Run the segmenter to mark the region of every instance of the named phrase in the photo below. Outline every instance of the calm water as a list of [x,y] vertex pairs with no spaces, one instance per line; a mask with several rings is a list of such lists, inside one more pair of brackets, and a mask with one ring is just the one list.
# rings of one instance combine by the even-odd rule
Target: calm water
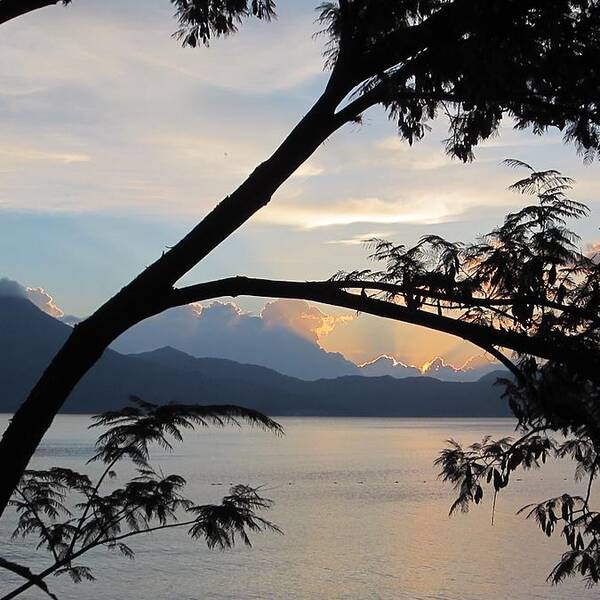
[[[590,599],[597,595],[574,580],[555,589],[544,581],[563,548],[559,540],[547,539],[534,524],[514,515],[522,505],[575,488],[568,465],[552,465],[514,482],[499,499],[495,526],[490,526],[490,502],[466,515],[447,517],[452,491],[438,481],[432,463],[447,437],[473,442],[487,432],[499,436],[513,433],[510,420],[309,419],[281,419],[287,434],[281,438],[253,429],[208,430],[189,436],[173,455],[156,454],[165,472],[177,472],[188,477],[190,496],[199,502],[216,501],[225,494],[230,482],[261,485],[276,503],[269,515],[286,533],[255,536],[253,549],[238,547],[230,551],[208,551],[201,543],[188,541],[183,532],[172,531],[133,539],[136,558],[133,563],[101,549],[83,563],[94,567],[97,582],[74,585],[66,577],[49,579],[49,583],[61,599],[244,599],[248,598],[474,600]],[[80,469],[90,454],[95,435],[86,430],[87,416],[62,416],[57,421],[36,458],[36,467],[57,465]],[[31,561],[31,547],[22,542],[9,542],[9,521],[0,521],[1,556],[21,562]],[[17,580],[1,572],[0,591],[9,592]],[[6,417],[0,416],[0,427],[5,427]],[[33,594],[27,598],[47,597]]]

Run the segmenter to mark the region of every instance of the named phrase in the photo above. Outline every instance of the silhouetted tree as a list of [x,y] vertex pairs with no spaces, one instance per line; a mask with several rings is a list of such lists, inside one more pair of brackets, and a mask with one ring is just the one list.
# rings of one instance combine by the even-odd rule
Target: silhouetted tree
[[[4,482],[0,492],[0,511],[4,509],[39,442],[72,389],[116,337],[135,324],[186,297],[173,288],[178,280],[269,201],[275,192],[332,133],[346,124],[358,122],[366,109],[381,104],[397,126],[399,136],[410,144],[424,137],[429,121],[441,113],[449,119],[448,152],[463,161],[471,159],[474,146],[496,133],[504,115],[513,118],[517,128],[531,128],[539,134],[554,126],[590,160],[600,151],[598,98],[600,34],[600,7],[595,0],[396,0],[381,2],[366,0],[341,0],[320,5],[320,25],[329,40],[325,63],[331,74],[324,91],[275,152],[180,241],[86,320],[78,325],[13,418],[0,443],[0,468]],[[174,1],[180,23],[180,38],[190,46],[216,35],[232,32],[240,18],[252,14],[262,18],[272,17],[272,2],[230,0]],[[474,323],[445,318],[388,302],[362,302],[380,315],[416,322],[471,339],[487,339],[487,343],[522,350],[522,343],[531,349],[526,335],[511,335]],[[328,287],[297,289],[356,309],[355,295]],[[244,279],[234,279],[225,284],[206,284],[202,290],[220,295],[245,293]],[[17,16],[15,5],[38,7],[44,3],[0,0],[0,15]],[[293,287],[260,283],[266,295],[278,297]],[[539,346],[537,355],[546,356],[548,351]]]
[[457,321],[522,335],[549,348],[559,349],[553,357],[550,351],[542,362],[537,355],[522,351],[511,357],[494,343],[486,348],[509,369],[513,377],[498,381],[518,421],[518,438],[484,439],[467,447],[452,439],[436,461],[442,478],[454,485],[458,495],[449,512],[467,511],[472,503],[480,504],[488,486],[493,494],[492,523],[497,494],[509,484],[512,472],[541,467],[549,457],[575,461],[575,479],[587,481],[584,495],[565,492],[519,510],[535,520],[548,537],[559,531],[568,547],[548,577],[554,584],[579,573],[591,585],[600,583],[600,512],[592,507],[592,485],[598,474],[600,459],[600,267],[597,255],[587,255],[578,248],[578,237],[566,224],[587,215],[587,207],[567,197],[572,181],[556,171],[538,172],[518,161],[508,161],[511,165],[529,168],[530,175],[511,186],[515,191],[536,197],[537,202],[508,215],[502,225],[472,244],[450,242],[438,236],[426,236],[410,249],[381,239],[372,241],[374,259],[383,263],[383,270],[339,273],[333,282],[345,286],[360,286],[415,311],[434,311],[439,318],[449,313]]
[[[548,580],[556,584],[570,576],[581,575],[590,586],[600,583],[600,511],[594,509],[592,502],[592,486],[597,477],[600,464],[598,429],[599,386],[583,382],[550,362],[540,366],[530,359],[520,365],[524,375],[521,382],[505,381],[506,396],[516,409],[518,417],[517,439],[509,437],[496,440],[487,435],[482,441],[465,448],[456,440],[448,440],[449,446],[442,451],[435,463],[441,468],[440,477],[454,485],[458,495],[450,510],[451,515],[456,509],[466,513],[472,503],[479,504],[484,496],[484,488],[489,487],[493,495],[492,522],[498,493],[510,483],[512,473],[520,469],[527,470],[541,467],[548,458],[573,461],[575,480],[585,482],[583,495],[565,491],[556,496],[521,508],[517,513],[533,519],[548,537],[558,533],[563,537],[567,548],[548,576]],[[589,423],[581,418],[583,411],[590,416]]]
[[367,242],[380,269],[337,273],[329,281],[289,282],[237,277],[176,289],[168,306],[176,306],[219,295],[241,294],[263,296],[273,292],[280,297],[298,297],[353,309],[447,332],[468,340],[492,354],[518,377],[524,375],[506,350],[551,361],[564,366],[582,379],[598,382],[600,375],[599,336],[600,268],[597,256],[588,256],[580,249],[578,236],[568,228],[568,223],[588,216],[587,206],[568,198],[572,180],[553,170],[539,172],[516,160],[508,160],[507,165],[528,169],[529,174],[511,186],[512,190],[535,201],[506,217],[502,225],[471,243],[452,242],[435,235],[425,235],[412,247],[376,239]]
[[[536,201],[505,217],[504,224],[472,243],[451,242],[436,235],[425,235],[412,248],[377,239],[368,242],[373,250],[371,258],[384,266],[378,271],[367,270],[336,274],[331,282],[346,289],[353,287],[375,291],[376,297],[400,303],[413,313],[425,308],[440,318],[449,316],[458,324],[481,327],[490,333],[488,344],[482,336],[478,344],[492,353],[519,377],[521,373],[508,357],[499,352],[498,346],[559,362],[583,377],[599,382],[600,270],[596,256],[587,256],[580,248],[578,235],[569,229],[567,224],[588,215],[588,208],[583,204],[572,200],[567,196],[573,181],[554,170],[539,172],[519,161],[507,160],[508,165],[529,169],[529,174],[509,188]],[[522,344],[502,342],[502,335],[524,340]],[[539,350],[540,346],[547,346],[546,353]]]
[[[0,557],[0,566],[27,580],[1,599],[8,600],[35,586],[55,599],[45,580],[51,575],[69,575],[75,583],[94,579],[92,569],[80,563],[80,559],[93,548],[104,547],[132,560],[135,554],[128,542],[136,536],[173,528],[183,528],[192,539],[203,539],[210,548],[230,548],[238,539],[250,547],[249,533],[281,530],[256,513],[271,507],[272,501],[259,495],[260,490],[244,485],[234,485],[219,505],[199,505],[184,495],[186,480],[178,474],[165,474],[151,465],[150,448],[154,445],[171,452],[173,441],[182,442],[182,432],[201,426],[249,423],[277,433],[282,430],[276,422],[255,411],[235,406],[210,406],[173,404],[158,406],[133,397],[134,406],[95,416],[92,428],[101,427],[103,431],[98,437],[95,454],[88,462],[101,462],[104,468],[95,483],[87,475],[65,468],[56,467],[46,470],[26,470],[9,504],[16,510],[18,521],[12,537],[34,537],[38,539],[37,548],[45,550],[52,560],[51,565],[34,574],[28,567]],[[105,484],[118,478],[116,470],[125,461],[135,468],[136,475],[121,486]]]
[[[465,449],[453,439],[437,460],[443,479],[455,485],[458,495],[449,512],[467,511],[471,503],[480,504],[487,484],[493,491],[493,512],[498,492],[509,484],[511,473],[519,469],[539,468],[549,458],[575,460],[575,478],[587,480],[584,496],[566,492],[522,509],[549,536],[559,530],[568,547],[548,578],[555,583],[579,573],[591,584],[600,583],[600,512],[592,508],[592,486],[600,467],[600,256],[582,252],[577,234],[570,229],[570,224],[589,215],[586,206],[568,197],[573,181],[554,170],[540,172],[517,160],[508,160],[510,166],[528,169],[528,175],[511,186],[514,191],[536,201],[505,217],[503,224],[472,243],[453,242],[428,234],[411,248],[384,240],[371,240],[372,257],[382,268],[338,273],[329,282],[292,283],[242,279],[234,284],[252,294],[278,286],[281,295],[316,300],[423,325],[464,337],[484,349],[507,367],[513,377],[497,382],[505,387],[504,395],[518,420],[518,438],[493,439],[489,436]],[[202,284],[177,291],[189,302]],[[227,280],[206,285],[231,284]]]
[[[275,2],[270,0],[169,0],[175,10],[175,16],[179,24],[179,28],[174,35],[181,40],[184,45],[195,47],[201,43],[207,45],[212,38],[230,34],[236,32],[238,24],[245,18],[252,16],[269,21],[274,15]],[[45,7],[54,6],[60,4],[64,6],[71,4],[73,0],[0,0],[0,24]]]

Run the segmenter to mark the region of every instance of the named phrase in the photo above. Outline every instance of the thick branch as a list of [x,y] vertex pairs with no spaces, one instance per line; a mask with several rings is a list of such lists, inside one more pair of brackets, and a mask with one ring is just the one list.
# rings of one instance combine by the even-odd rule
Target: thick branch
[[413,57],[420,51],[433,45],[441,45],[449,41],[454,42],[471,29],[478,13],[475,9],[478,4],[478,0],[456,0],[445,5],[424,21],[414,25],[394,31],[387,39],[377,44],[374,48],[363,55],[361,62],[365,71],[364,79],[400,64]]
[[[10,571],[18,575],[27,580],[28,583],[19,587],[18,590],[24,591],[30,587],[36,586],[37,587],[54,600],[58,600],[54,594],[50,592],[48,588],[44,582],[42,577],[34,574],[30,569],[19,564],[0,558],[0,567]],[[14,597],[15,596],[10,594],[1,599]]]
[[[393,294],[417,293],[424,298],[429,298],[455,304],[457,308],[473,307],[473,306],[493,308],[502,306],[509,307],[515,304],[515,298],[487,298],[467,295],[463,293],[449,293],[422,287],[408,286],[387,282],[347,279],[331,280],[331,285],[343,289],[355,289],[376,290]],[[580,318],[595,322],[599,321],[598,315],[592,311],[553,301],[545,298],[532,296],[518,299],[527,301],[534,305],[552,309],[567,313]]]
[[250,296],[301,299],[342,307],[390,319],[421,326],[462,338],[486,350],[494,346],[507,348],[517,352],[563,363],[593,378],[597,377],[598,364],[590,363],[594,359],[582,352],[567,345],[551,345],[545,340],[517,332],[471,323],[425,311],[412,309],[391,302],[350,293],[340,289],[333,283],[328,281],[306,282],[294,282],[258,279],[243,277],[234,277],[173,290],[171,294],[164,300],[161,310],[190,303],[226,296]]
[[525,377],[521,370],[517,367],[513,361],[511,360],[504,354],[492,345],[484,349],[494,357],[510,371],[516,378],[520,383],[525,383]]
[[0,25],[18,17],[45,7],[55,5],[63,0],[0,0]]

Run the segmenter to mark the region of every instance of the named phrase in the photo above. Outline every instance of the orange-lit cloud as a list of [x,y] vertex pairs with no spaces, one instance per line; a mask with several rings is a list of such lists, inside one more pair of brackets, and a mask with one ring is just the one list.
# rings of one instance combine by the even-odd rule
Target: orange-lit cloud
[[26,295],[29,300],[39,308],[51,316],[58,318],[64,316],[64,311],[55,304],[53,298],[41,287],[32,288],[28,287],[26,290]]
[[13,297],[27,299],[43,311],[53,317],[58,318],[63,317],[64,313],[54,302],[53,298],[41,287],[26,287],[14,280],[6,278],[0,278],[0,297]]
[[278,300],[267,303],[262,311],[261,316],[267,327],[284,327],[319,345],[320,339],[329,334],[340,324],[351,322],[355,317],[348,315],[335,316],[325,314],[318,308],[305,301],[295,300]]
[[383,232],[370,232],[362,234],[357,235],[350,238],[345,239],[341,239],[331,240],[326,243],[330,244],[336,244],[350,246],[358,246],[365,245],[369,240],[376,239],[387,239],[392,236],[392,232],[388,231]]
[[338,327],[321,342],[323,347],[330,352],[341,352],[349,359],[358,364],[362,364],[382,355],[392,355],[395,360],[408,365],[415,365],[420,368],[434,357],[441,356],[448,362],[457,366],[464,365],[469,359],[482,353],[480,349],[470,343],[447,334],[430,330],[426,328],[384,319],[361,313],[357,318],[343,327]]

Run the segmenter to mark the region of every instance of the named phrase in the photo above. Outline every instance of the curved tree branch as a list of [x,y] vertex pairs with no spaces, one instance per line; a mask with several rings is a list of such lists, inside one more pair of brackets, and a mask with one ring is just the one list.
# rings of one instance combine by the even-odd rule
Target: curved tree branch
[[[510,307],[515,303],[515,298],[486,298],[466,295],[462,293],[450,293],[438,291],[422,287],[410,287],[388,282],[373,281],[354,279],[331,280],[331,285],[343,289],[353,289],[376,290],[392,294],[417,293],[421,296],[456,304],[457,306],[451,308],[461,308],[477,306],[490,308],[503,306]],[[598,315],[592,311],[539,297],[531,297],[531,303],[536,305],[570,314],[574,316],[594,322],[600,323]]]
[[339,282],[322,281],[304,282],[285,281],[251,278],[239,276],[175,289],[161,299],[156,307],[157,312],[170,308],[200,301],[226,296],[234,297],[244,295],[248,296],[302,299],[358,311],[385,318],[421,326],[465,339],[487,351],[495,353],[494,347],[503,347],[517,352],[563,363],[593,379],[597,378],[598,366],[593,358],[575,347],[551,345],[543,338],[530,336],[526,334],[468,322],[422,310],[410,308],[387,301],[350,293],[339,288]]
[[[18,575],[27,580],[28,583],[19,587],[18,590],[24,591],[29,588],[34,586],[37,587],[54,600],[58,600],[57,596],[50,592],[46,584],[43,580],[44,576],[35,574],[27,567],[2,558],[0,558],[0,567],[10,571]],[[14,595],[9,594],[6,598],[12,598]]]
[[63,1],[64,0],[0,0],[0,25],[18,17],[42,8],[55,5]]
[[516,377],[519,382],[524,382],[525,380],[524,374],[521,371],[515,364],[513,361],[508,358],[505,354],[501,352],[491,345],[490,347],[484,348],[488,353],[494,357],[501,363]]

